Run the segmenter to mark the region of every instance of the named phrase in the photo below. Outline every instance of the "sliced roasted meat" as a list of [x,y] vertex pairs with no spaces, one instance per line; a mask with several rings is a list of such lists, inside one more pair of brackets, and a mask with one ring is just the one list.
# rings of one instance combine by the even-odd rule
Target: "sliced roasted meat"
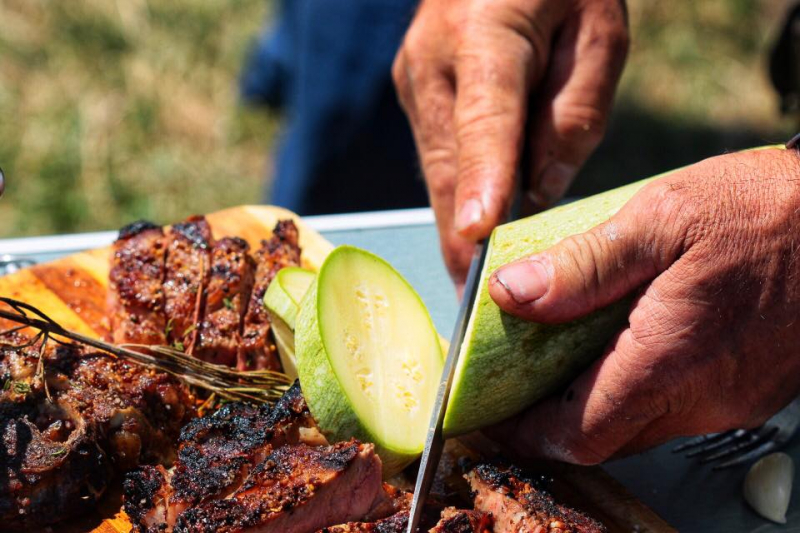
[[178,532],[215,532],[306,533],[315,531],[329,524],[357,520],[372,508],[375,500],[384,497],[381,481],[381,464],[371,444],[363,444],[352,440],[330,446],[312,447],[304,444],[286,445],[275,450],[253,470],[245,483],[231,498],[216,500],[188,510],[179,517],[174,530]]
[[197,326],[203,312],[203,296],[210,269],[210,250],[213,243],[210,227],[203,216],[192,216],[183,222],[173,225],[167,237],[166,271],[164,285],[167,340],[176,347],[191,353],[197,333]]
[[[225,405],[211,415],[193,420],[181,431],[177,461],[173,470],[158,476],[147,470],[129,475],[125,488],[125,508],[132,520],[135,531],[169,531],[183,512],[190,508],[216,499],[228,497],[240,488],[254,467],[261,462],[277,447],[317,438],[313,422],[298,383],[295,383],[271,409],[268,405],[256,406],[237,402]],[[156,488],[141,483],[142,478],[148,480],[159,478],[164,486]],[[149,487],[149,493],[160,496],[141,498],[141,486]]]
[[118,239],[114,243],[109,277],[108,308],[113,342],[118,343],[134,343],[154,345],[164,345],[167,341],[165,333],[166,323],[162,285],[165,277],[165,250],[164,233],[160,227],[146,221],[139,221],[124,227],[120,230]]
[[525,478],[519,470],[513,467],[501,467],[489,464],[480,464],[471,471],[466,476],[475,495],[475,509],[493,517],[495,533],[525,533],[529,532],[546,533],[593,533],[606,531],[605,527],[582,513],[556,503],[553,497],[530,480]]
[[354,522],[323,528],[316,533],[406,533],[408,527],[409,511],[403,511],[383,519],[372,522]]
[[[442,513],[442,518],[434,528],[430,529],[430,533],[492,533],[492,517],[479,511],[458,509],[449,506]],[[532,533],[536,530],[529,530]]]
[[210,268],[205,296],[204,316],[199,328],[198,340],[193,353],[198,358],[215,363],[233,366],[237,363],[237,355],[241,339],[242,323],[247,307],[254,279],[255,263],[248,253],[249,247],[244,240],[234,237],[226,237],[216,242],[212,247]]
[[299,266],[301,252],[297,227],[291,219],[278,222],[273,231],[273,236],[268,240],[262,241],[261,247],[255,254],[256,268],[255,279],[245,319],[242,338],[243,342],[238,357],[237,369],[269,369],[278,370],[280,366],[277,350],[271,333],[269,319],[263,303],[263,298],[269,285],[280,269],[289,266]]
[[[45,351],[44,365],[47,390],[36,373],[38,345],[22,350],[0,350],[0,433],[0,516],[7,527],[31,530],[81,513],[90,508],[104,492],[115,471],[123,471],[141,461],[171,461],[173,445],[180,429],[192,416],[191,398],[185,388],[167,375],[127,364],[106,354],[88,353],[73,345],[50,345]],[[23,340],[14,338],[13,343],[19,345]]]
[[145,465],[127,475],[123,484],[123,488],[125,496],[124,508],[133,526],[133,531],[156,533],[164,530],[164,525],[168,523],[168,505],[171,473],[160,465],[153,466]]

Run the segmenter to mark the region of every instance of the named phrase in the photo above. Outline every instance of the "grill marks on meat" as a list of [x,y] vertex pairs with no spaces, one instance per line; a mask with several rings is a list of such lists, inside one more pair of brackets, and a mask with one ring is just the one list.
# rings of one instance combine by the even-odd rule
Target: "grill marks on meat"
[[210,249],[212,245],[211,229],[203,216],[193,216],[186,221],[173,225],[167,238],[166,271],[164,284],[165,306],[167,320],[168,342],[191,353],[194,342],[197,335],[196,325],[202,317],[204,291],[210,267]]
[[73,345],[48,347],[45,354],[46,381],[53,401],[47,400],[43,385],[35,373],[38,355],[35,347],[20,351],[0,350],[0,373],[3,383],[11,384],[0,393],[0,517],[8,528],[37,528],[80,513],[92,507],[105,490],[115,471],[123,471],[141,461],[171,461],[172,445],[180,429],[192,416],[191,400],[186,389],[168,376],[120,361],[104,354],[88,353]]
[[270,283],[281,268],[300,265],[300,252],[298,229],[292,220],[284,220],[278,222],[273,231],[273,236],[268,240],[262,241],[262,247],[254,254],[257,264],[254,283],[246,315],[244,319],[243,340],[238,356],[237,368],[241,370],[252,369],[267,369],[278,370],[280,366],[277,349],[271,335],[269,318],[263,303],[263,298]]
[[199,328],[198,342],[193,353],[196,357],[210,362],[232,366],[236,364],[238,349],[241,342],[242,321],[245,314],[254,280],[255,263],[248,253],[249,247],[244,240],[234,237],[225,237],[214,244],[211,253],[211,265],[205,299],[205,316]]
[[450,507],[442,511],[442,517],[439,523],[428,533],[490,533],[493,531],[492,526],[492,520],[490,516],[478,511],[468,510],[461,510]]
[[[142,531],[170,531],[179,516],[187,509],[216,499],[229,497],[240,488],[254,467],[262,462],[277,446],[300,443],[302,430],[314,424],[298,384],[296,382],[271,409],[267,406],[254,406],[242,403],[227,404],[211,415],[193,420],[182,430],[179,442],[178,459],[172,472],[153,472],[153,467],[146,467],[129,475],[125,485],[125,509],[131,517],[135,529]],[[161,479],[161,486],[148,483],[151,479]]]
[[204,360],[241,369],[280,369],[279,359],[263,300],[267,287],[282,267],[300,265],[299,234],[293,220],[281,220],[276,225],[271,238],[263,241],[252,258],[247,242],[237,237],[225,237],[215,243],[207,220],[201,216],[194,216],[173,226],[166,236],[161,228],[149,222],[138,222],[123,228],[115,244],[110,277],[109,307],[114,342],[173,346]]
[[499,533],[597,533],[607,531],[602,525],[582,513],[556,503],[552,496],[524,477],[518,469],[501,467],[488,464],[480,464],[466,475],[475,496],[475,508],[484,513],[491,514],[494,520],[494,532]]
[[117,343],[166,344],[163,283],[165,274],[165,246],[163,229],[147,221],[139,221],[122,228],[114,244],[110,274],[109,300],[108,304],[113,342]]
[[175,527],[175,532],[244,532],[248,531],[294,533],[305,533],[316,530],[332,522],[343,522],[359,518],[371,508],[374,501],[382,496],[381,465],[372,445],[353,440],[329,446],[313,447],[303,444],[283,446],[274,451],[254,469],[246,482],[231,498],[219,500],[186,511],[178,520]]

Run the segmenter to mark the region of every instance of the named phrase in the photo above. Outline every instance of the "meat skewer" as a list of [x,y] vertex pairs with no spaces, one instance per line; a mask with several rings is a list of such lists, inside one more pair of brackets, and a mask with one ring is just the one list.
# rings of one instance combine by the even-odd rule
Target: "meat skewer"
[[270,239],[262,241],[261,247],[255,254],[256,268],[255,279],[244,323],[241,348],[238,355],[237,368],[241,370],[263,369],[274,370],[280,369],[279,357],[272,335],[268,315],[263,303],[263,298],[270,283],[281,268],[300,265],[300,254],[299,239],[297,227],[292,220],[282,220],[277,223]]
[[205,295],[204,317],[199,327],[198,340],[193,353],[196,357],[214,363],[234,366],[237,361],[237,355],[241,339],[242,323],[247,307],[254,280],[255,263],[248,253],[249,247],[245,241],[236,237],[225,237],[214,244],[211,251],[211,263]]
[[210,249],[213,244],[210,227],[203,216],[192,216],[183,222],[173,225],[167,237],[166,258],[166,274],[164,280],[165,307],[167,322],[165,326],[168,342],[181,351],[192,352],[197,334],[197,326],[203,312],[203,298],[210,268]]
[[114,243],[109,280],[108,304],[113,342],[117,344],[130,343],[161,345],[168,343],[165,333],[166,323],[164,308],[164,294],[162,286],[165,274],[165,249],[164,234],[161,227],[146,221],[138,221],[122,228],[117,239]]

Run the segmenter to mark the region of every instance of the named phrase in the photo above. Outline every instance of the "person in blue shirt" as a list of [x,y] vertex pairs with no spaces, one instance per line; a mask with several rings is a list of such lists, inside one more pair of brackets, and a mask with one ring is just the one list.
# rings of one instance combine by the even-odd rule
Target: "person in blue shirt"
[[307,0],[283,0],[279,6],[277,24],[259,40],[244,69],[240,84],[242,96],[249,103],[267,105],[284,113],[285,123],[275,156],[274,179],[264,198],[270,203],[288,208],[302,215],[386,209],[427,205],[427,193],[420,172],[413,140],[407,120],[400,107],[391,77],[391,64],[414,12],[416,2],[405,0],[338,0],[331,2]]

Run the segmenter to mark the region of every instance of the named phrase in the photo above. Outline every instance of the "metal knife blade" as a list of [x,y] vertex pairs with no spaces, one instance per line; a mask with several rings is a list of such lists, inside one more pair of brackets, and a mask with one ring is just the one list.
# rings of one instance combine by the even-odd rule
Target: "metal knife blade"
[[463,298],[460,306],[438,389],[417,478],[410,512],[407,533],[415,533],[421,517],[425,501],[428,495],[442,454],[444,443],[442,432],[445,412],[456,367],[468,324],[471,311],[477,295],[481,272],[486,256],[487,246],[485,242],[477,243],[467,276]]

